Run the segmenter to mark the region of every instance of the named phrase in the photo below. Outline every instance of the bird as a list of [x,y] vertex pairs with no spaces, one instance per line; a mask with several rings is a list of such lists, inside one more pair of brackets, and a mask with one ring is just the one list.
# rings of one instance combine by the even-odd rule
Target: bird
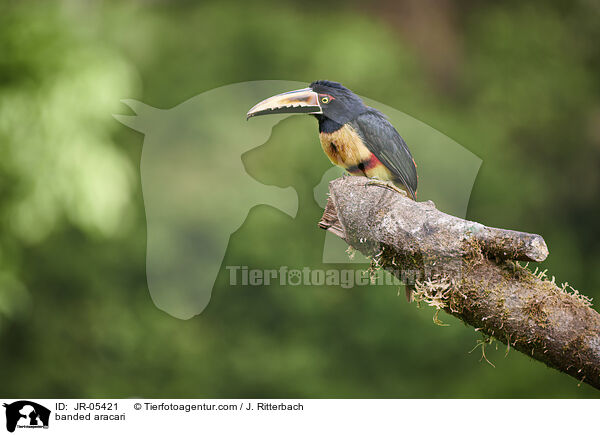
[[364,104],[360,97],[338,82],[323,80],[318,80],[311,83],[308,87],[275,95],[258,103],[247,112],[246,119],[261,115],[287,113],[296,114],[307,114],[317,117],[320,141],[323,150],[332,163],[343,168],[352,175],[369,177],[371,183],[389,187],[399,192],[404,192],[412,199],[416,201],[418,179],[416,163],[405,141],[383,113]]

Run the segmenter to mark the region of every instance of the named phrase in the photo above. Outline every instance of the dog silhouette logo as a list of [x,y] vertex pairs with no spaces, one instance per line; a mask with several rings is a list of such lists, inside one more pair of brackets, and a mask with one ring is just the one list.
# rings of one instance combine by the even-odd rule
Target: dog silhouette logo
[[21,400],[8,404],[4,404],[6,416],[6,427],[8,432],[14,432],[16,428],[48,428],[51,411],[45,407],[32,401]]
[[[293,186],[265,184],[246,170],[243,156],[255,149],[270,144],[273,131],[285,127],[287,123],[278,124],[290,114],[264,116],[247,123],[246,112],[258,101],[287,89],[296,89],[306,85],[298,82],[273,80],[231,84],[199,94],[169,109],[158,109],[136,100],[122,100],[135,115],[113,115],[117,121],[145,135],[140,163],[140,173],[147,227],[146,273],[149,291],[156,306],[176,318],[188,319],[201,313],[209,303],[214,285],[222,266],[231,236],[242,226],[252,208],[259,205],[268,205],[295,220],[300,200],[307,204],[306,191],[301,199]],[[364,97],[365,103],[384,112],[412,146],[411,150],[419,164],[419,184],[420,198],[433,200],[440,210],[461,217],[465,217],[471,190],[481,163],[479,158],[437,130],[399,111]],[[306,169],[299,161],[285,157],[294,154],[287,150],[300,150],[316,159],[326,159],[321,149],[315,123],[296,130],[284,139],[276,135],[276,153],[264,153],[259,165],[266,170],[284,165],[291,171],[300,172]],[[323,248],[322,263],[370,262],[366,257],[349,260],[346,242],[327,232]],[[313,187],[314,202],[325,208],[329,182],[344,174],[339,167],[331,167]],[[248,250],[248,261],[254,261],[255,252]]]

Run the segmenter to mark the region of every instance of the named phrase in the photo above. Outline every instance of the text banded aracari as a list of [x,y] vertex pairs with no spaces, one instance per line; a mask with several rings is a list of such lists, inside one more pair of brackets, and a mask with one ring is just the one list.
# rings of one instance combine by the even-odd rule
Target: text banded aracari
[[322,80],[314,82],[307,88],[279,94],[262,101],[251,108],[246,117],[280,113],[301,113],[314,115],[318,121],[321,145],[324,151],[331,161],[354,175],[360,175],[386,182],[391,182],[406,192],[412,199],[416,201],[417,179],[416,165],[406,143],[383,114],[375,109],[365,105],[360,98],[351,91],[340,84],[335,82]]

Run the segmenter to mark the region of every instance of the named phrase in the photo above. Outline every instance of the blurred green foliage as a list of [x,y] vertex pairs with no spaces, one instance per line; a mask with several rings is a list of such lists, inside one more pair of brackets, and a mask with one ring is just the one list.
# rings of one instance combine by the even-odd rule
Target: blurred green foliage
[[[440,130],[482,158],[484,162],[472,194],[468,217],[486,224],[541,233],[552,251],[543,267],[593,298],[600,299],[600,252],[598,248],[600,136],[600,34],[600,8],[596,2],[579,0],[572,2],[442,2],[439,9],[419,6],[420,2],[331,2],[211,2],[3,2],[0,6],[0,327],[2,396],[13,397],[474,397],[599,397],[595,391],[512,350],[505,359],[503,346],[486,350],[496,369],[481,360],[474,348],[478,334],[449,316],[441,315],[451,327],[441,328],[431,322],[432,311],[408,305],[394,288],[230,287],[226,264],[262,268],[320,266],[324,233],[315,226],[321,212],[311,193],[329,164],[318,144],[315,124],[306,117],[292,117],[279,124],[269,142],[243,156],[249,172],[262,182],[294,187],[299,192],[300,210],[296,220],[266,206],[255,207],[240,230],[233,235],[207,311],[190,321],[176,320],[156,308],[149,297],[145,275],[146,225],[138,170],[143,136],[117,123],[110,115],[127,111],[118,100],[131,97],[160,108],[169,108],[199,93],[226,84],[252,80],[277,79],[308,81],[325,78],[342,82],[356,92],[403,111]],[[315,129],[307,146],[288,149],[274,142],[289,131]]]

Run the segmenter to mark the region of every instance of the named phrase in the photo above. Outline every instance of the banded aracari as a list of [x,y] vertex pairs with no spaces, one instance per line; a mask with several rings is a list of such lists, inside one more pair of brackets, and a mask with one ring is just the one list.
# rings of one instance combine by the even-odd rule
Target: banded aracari
[[360,98],[347,88],[336,82],[321,80],[310,84],[308,88],[292,91],[276,95],[258,103],[247,112],[247,119],[254,116],[279,113],[301,113],[314,115],[318,121],[321,146],[333,164],[340,166],[353,175],[360,175],[379,180],[383,183],[390,182],[407,193],[412,199],[416,201],[417,179],[416,164],[405,142],[393,126],[381,112],[364,104]]

